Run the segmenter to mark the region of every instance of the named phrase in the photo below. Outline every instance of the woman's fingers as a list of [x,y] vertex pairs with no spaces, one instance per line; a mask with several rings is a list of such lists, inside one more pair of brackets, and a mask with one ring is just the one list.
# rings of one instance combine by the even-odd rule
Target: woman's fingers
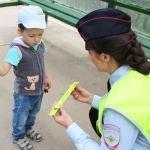
[[52,110],[54,108],[57,103],[56,100],[52,105]]
[[77,84],[75,89],[78,91],[82,92],[86,90],[82,88]]
[[74,97],[78,97],[80,95],[74,90],[71,95]]
[[59,116],[63,116],[64,111],[63,104],[62,104],[57,112],[58,117]]
[[[58,110],[53,117],[58,116],[60,116],[60,109],[58,109]],[[55,101],[52,105],[52,109],[56,106],[57,102]]]

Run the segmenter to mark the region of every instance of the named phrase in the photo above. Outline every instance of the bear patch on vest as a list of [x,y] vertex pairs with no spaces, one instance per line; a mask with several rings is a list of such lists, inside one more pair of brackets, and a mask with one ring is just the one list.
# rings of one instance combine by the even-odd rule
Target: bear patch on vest
[[120,142],[120,128],[116,126],[110,124],[106,124],[104,125],[103,134],[104,141],[105,145],[109,148],[107,149],[114,150],[118,147],[118,146]]

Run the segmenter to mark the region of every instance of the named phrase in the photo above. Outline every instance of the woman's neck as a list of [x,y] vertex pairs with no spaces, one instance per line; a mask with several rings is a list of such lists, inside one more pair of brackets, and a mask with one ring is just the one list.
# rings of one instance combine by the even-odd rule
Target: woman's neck
[[113,59],[111,59],[111,61],[108,65],[108,71],[107,72],[111,75],[121,66]]

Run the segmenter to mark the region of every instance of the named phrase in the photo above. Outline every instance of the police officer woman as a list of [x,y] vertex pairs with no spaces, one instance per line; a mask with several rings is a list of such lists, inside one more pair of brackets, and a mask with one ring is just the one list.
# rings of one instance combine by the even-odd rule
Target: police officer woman
[[92,105],[93,108],[99,110],[97,120],[98,129],[101,135],[101,146],[92,140],[90,136],[83,131],[77,124],[73,122],[69,115],[64,110],[63,105],[54,117],[55,121],[65,127],[68,134],[76,146],[78,150],[141,150],[150,150],[150,100],[150,64],[145,55],[140,43],[136,40],[136,34],[131,29],[131,18],[125,13],[119,10],[112,8],[107,8],[94,11],[88,14],[79,20],[76,26],[80,35],[81,35],[85,42],[85,46],[91,60],[99,72],[106,72],[111,75],[109,81],[111,89],[107,94],[101,97],[94,95],[77,85],[77,86],[72,94],[75,100]]

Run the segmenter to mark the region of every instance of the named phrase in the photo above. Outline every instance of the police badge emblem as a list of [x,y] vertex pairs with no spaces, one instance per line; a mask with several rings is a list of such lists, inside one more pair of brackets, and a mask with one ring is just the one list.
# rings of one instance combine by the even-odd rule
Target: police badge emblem
[[120,128],[116,127],[118,126],[110,125],[106,125],[108,124],[104,125],[104,133],[103,131],[104,141],[105,145],[111,150],[115,150],[118,146],[120,142]]

